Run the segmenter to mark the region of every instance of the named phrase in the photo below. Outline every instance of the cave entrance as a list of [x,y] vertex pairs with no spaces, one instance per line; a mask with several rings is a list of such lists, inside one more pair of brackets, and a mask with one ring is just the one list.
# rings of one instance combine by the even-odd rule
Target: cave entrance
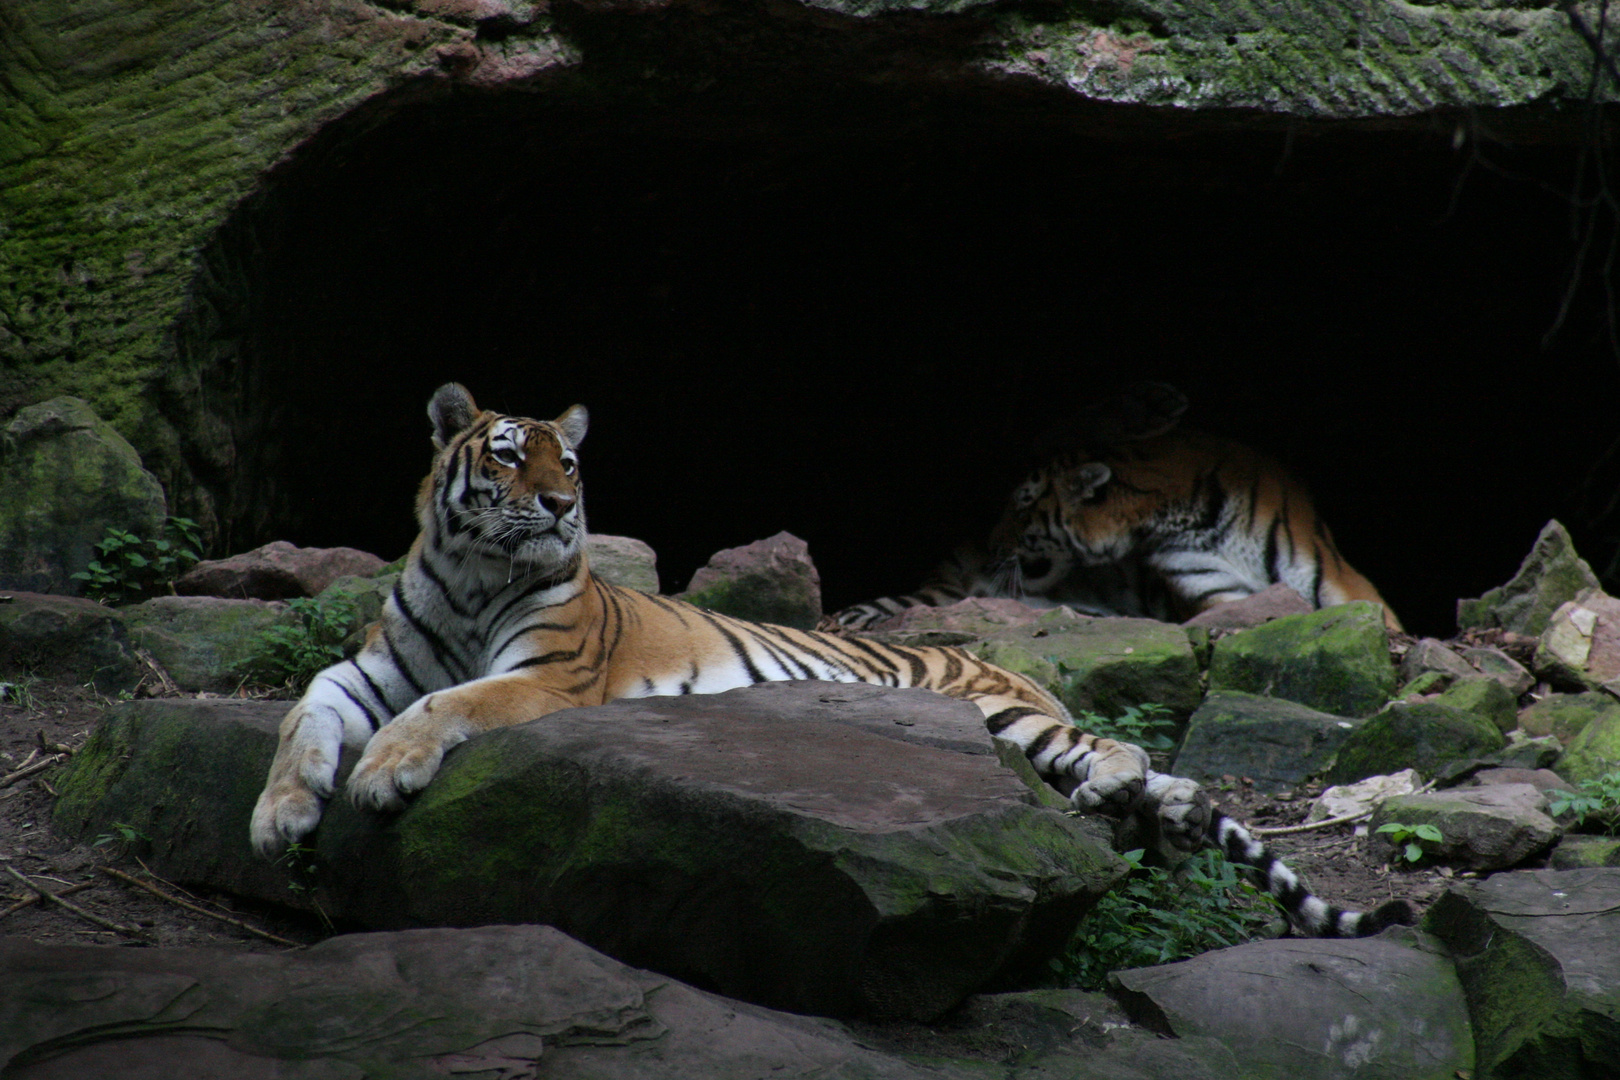
[[[236,470],[218,499],[232,551],[275,538],[401,554],[414,534],[412,498],[430,457],[425,401],[441,381],[463,381],[485,407],[548,418],[581,401],[594,417],[583,452],[593,530],[641,537],[657,549],[666,590],[679,589],[711,552],[787,529],[809,541],[830,607],[915,586],[958,544],[983,537],[1034,439],[1086,402],[1140,378],[1171,380],[1193,399],[1188,422],[1251,442],[1283,459],[1310,484],[1347,557],[1375,581],[1414,630],[1448,633],[1455,600],[1506,580],[1548,516],[1581,517],[1583,475],[1608,447],[1615,425],[1590,403],[1614,400],[1617,372],[1601,332],[1600,306],[1585,299],[1543,349],[1574,256],[1565,207],[1533,181],[1567,185],[1574,148],[1493,146],[1491,153],[1528,181],[1473,169],[1445,132],[1130,126],[1119,111],[1079,124],[1072,105],[868,92],[792,107],[764,101],[589,109],[542,94],[464,95],[417,103],[315,140],[220,234],[219,245],[253,246],[251,299],[241,324]],[[1601,522],[1570,520],[1587,555],[1601,565]]]

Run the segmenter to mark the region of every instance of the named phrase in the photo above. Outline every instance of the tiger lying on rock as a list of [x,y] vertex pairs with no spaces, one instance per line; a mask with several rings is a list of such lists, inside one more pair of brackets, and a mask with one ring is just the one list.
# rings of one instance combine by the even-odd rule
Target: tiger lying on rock
[[943,606],[971,596],[1015,598],[1041,606],[1064,604],[1085,614],[1143,616],[1178,622],[1213,606],[1284,582],[1317,608],[1363,599],[1384,605],[1386,626],[1398,632],[1402,626],[1374,586],[1340,555],[1327,526],[1317,515],[1308,493],[1279,464],[1237,443],[1176,427],[1188,400],[1165,384],[1148,384],[1085,413],[1072,439],[1017,486],[990,538],[988,557],[968,557],[944,568],[941,580],[907,596],[881,598],[836,612],[825,626],[861,630],[914,605]]
[[357,656],[322,671],[282,722],[278,747],[250,826],[254,848],[267,857],[314,831],[333,786],[342,745],[365,746],[346,788],[356,805],[391,811],[430,782],[448,749],[476,734],[564,709],[629,697],[719,692],[765,681],[812,679],[927,688],[977,704],[991,733],[1020,747],[1040,775],[1071,793],[1074,805],[1120,817],[1139,815],[1167,848],[1186,853],[1209,842],[1253,869],[1300,931],[1323,936],[1365,935],[1412,917],[1401,901],[1365,914],[1338,909],[1315,897],[1241,825],[1214,810],[1196,782],[1153,772],[1143,749],[1079,731],[1060,702],[1028,679],[986,663],[959,649],[893,647],[729,618],[674,600],[602,583],[588,570],[577,449],[586,433],[587,413],[578,405],[549,422],[480,411],[465,388],[451,383],[437,390],[428,407],[438,453],[418,496],[419,536],[381,618]]

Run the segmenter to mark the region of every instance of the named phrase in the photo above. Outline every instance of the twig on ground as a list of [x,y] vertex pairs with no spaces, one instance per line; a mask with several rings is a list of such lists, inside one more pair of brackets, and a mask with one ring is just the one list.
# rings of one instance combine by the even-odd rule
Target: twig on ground
[[1294,834],[1319,830],[1351,823],[1370,818],[1373,812],[1369,810],[1346,815],[1292,826],[1268,828],[1254,827],[1247,831],[1256,836],[1273,836]]
[[168,902],[184,909],[231,925],[276,944],[293,947],[302,947],[299,943],[277,936],[238,919],[211,911],[169,894],[144,881],[117,869],[106,866],[97,866],[99,871],[118,880],[134,885]]
[[48,900],[83,919],[93,924],[124,935],[139,938],[145,935],[139,928],[127,926],[110,921],[65,900],[59,895],[36,885],[11,866],[7,865],[0,868],[26,887],[39,894],[42,900]]
[[[5,908],[0,910],[0,920],[8,916],[40,902],[41,898],[40,893],[36,893],[12,904]],[[60,897],[83,891],[94,886],[97,883],[92,881],[79,883],[59,891],[56,896]]]
[[71,756],[75,752],[74,748],[65,744],[47,741],[43,730],[37,730],[36,739],[39,749],[47,753]]
[[4,788],[29,777],[42,772],[64,761],[67,755],[61,754],[53,754],[47,757],[8,774],[0,778],[0,788]]

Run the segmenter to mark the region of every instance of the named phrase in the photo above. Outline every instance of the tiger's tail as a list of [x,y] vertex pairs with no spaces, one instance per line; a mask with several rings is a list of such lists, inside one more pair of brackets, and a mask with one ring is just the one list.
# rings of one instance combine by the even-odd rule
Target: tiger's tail
[[1361,912],[1335,906],[1312,894],[1296,873],[1240,822],[1212,807],[1205,835],[1206,842],[1222,851],[1231,862],[1242,865],[1258,887],[1277,899],[1290,926],[1303,935],[1328,938],[1367,937],[1393,925],[1412,925],[1417,917],[1405,900],[1392,900],[1371,911]]

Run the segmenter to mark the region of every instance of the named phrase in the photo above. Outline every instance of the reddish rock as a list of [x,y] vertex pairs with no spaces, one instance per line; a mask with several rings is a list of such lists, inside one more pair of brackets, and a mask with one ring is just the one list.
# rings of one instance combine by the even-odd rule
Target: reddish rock
[[694,574],[687,591],[677,596],[697,606],[741,618],[813,630],[821,618],[820,575],[812,562],[805,542],[785,531],[747,545],[718,552]]
[[1275,584],[1262,591],[1241,599],[1216,605],[1187,620],[1183,625],[1211,629],[1242,629],[1258,625],[1283,616],[1307,613],[1314,610],[1309,602],[1287,585]]
[[339,577],[350,575],[366,577],[376,574],[386,563],[375,555],[347,547],[327,548],[301,548],[284,541],[275,541],[260,548],[224,559],[200,562],[175,582],[175,591],[180,595],[271,600],[316,596]]

